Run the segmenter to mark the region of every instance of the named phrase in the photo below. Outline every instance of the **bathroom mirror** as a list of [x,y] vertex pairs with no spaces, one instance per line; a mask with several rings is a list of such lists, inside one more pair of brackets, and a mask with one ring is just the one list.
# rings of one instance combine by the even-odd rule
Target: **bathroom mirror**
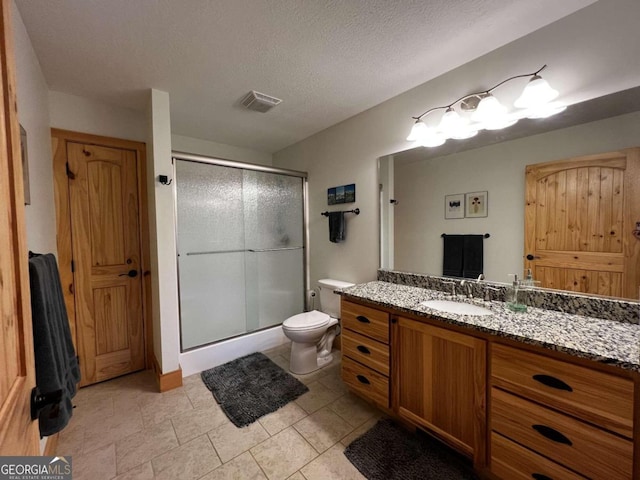
[[[484,242],[484,273],[487,280],[508,283],[510,273],[523,274],[524,264],[525,166],[534,164],[640,146],[640,86],[570,106],[562,113],[546,119],[524,120],[509,128],[497,131],[482,131],[474,138],[460,141],[448,140],[444,145],[434,148],[419,147],[377,159],[380,189],[380,267],[393,270],[442,276],[443,248],[442,234],[490,234]],[[487,192],[487,216],[474,218],[445,218],[445,197],[460,198],[470,192]]]

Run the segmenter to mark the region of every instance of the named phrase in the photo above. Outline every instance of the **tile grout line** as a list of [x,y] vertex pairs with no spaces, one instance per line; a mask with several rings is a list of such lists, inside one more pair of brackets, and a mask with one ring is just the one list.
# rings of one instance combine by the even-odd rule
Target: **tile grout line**
[[265,478],[269,479],[268,475],[266,473],[251,451],[251,449],[247,450],[247,451],[260,470],[264,476]]

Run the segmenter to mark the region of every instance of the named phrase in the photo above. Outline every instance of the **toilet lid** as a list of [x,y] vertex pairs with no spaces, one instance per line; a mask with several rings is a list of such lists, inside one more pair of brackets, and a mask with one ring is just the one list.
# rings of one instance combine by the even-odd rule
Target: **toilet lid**
[[329,315],[314,309],[313,311],[301,313],[288,318],[283,323],[284,326],[290,329],[303,330],[315,328],[323,326],[329,323],[330,319]]

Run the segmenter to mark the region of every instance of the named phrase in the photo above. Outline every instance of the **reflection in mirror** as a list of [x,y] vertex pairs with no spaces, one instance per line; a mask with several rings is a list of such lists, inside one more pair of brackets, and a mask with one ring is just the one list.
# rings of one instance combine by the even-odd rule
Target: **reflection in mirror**
[[[542,120],[525,120],[507,130],[490,132],[486,131],[471,140],[449,141],[443,146],[429,149],[421,147],[380,158],[379,168],[381,215],[380,220],[381,268],[435,275],[443,274],[443,234],[491,234],[484,242],[484,274],[487,280],[508,283],[510,273],[523,274],[525,266],[524,238],[525,220],[525,166],[636,147],[640,146],[640,86],[632,89],[573,105],[560,115]],[[488,216],[477,218],[445,219],[445,196],[488,191]],[[625,227],[621,242],[633,249],[640,249],[640,242],[634,237],[631,229]],[[553,286],[565,290],[579,290],[574,285],[557,282]],[[596,235],[604,234],[610,226],[599,220]],[[565,230],[574,232],[586,226],[564,225]],[[638,285],[634,294],[624,296],[637,298]],[[640,212],[633,212],[639,221]],[[593,193],[592,189],[587,189],[587,196]]]

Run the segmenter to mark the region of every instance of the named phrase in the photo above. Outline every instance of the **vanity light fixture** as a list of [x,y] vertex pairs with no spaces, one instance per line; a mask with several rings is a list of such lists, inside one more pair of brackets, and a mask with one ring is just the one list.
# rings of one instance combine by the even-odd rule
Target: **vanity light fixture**
[[[523,118],[546,118],[561,112],[566,109],[566,105],[555,100],[559,95],[558,91],[554,89],[538,74],[548,66],[544,65],[535,72],[514,76],[506,79],[487,90],[466,95],[447,105],[432,108],[413,118],[415,122],[406,141],[413,141],[422,146],[433,147],[443,145],[447,139],[464,139],[474,137],[481,129],[492,130],[506,128],[513,125]],[[498,87],[515,79],[531,77],[522,93],[514,103],[517,110],[511,112],[491,93]],[[437,127],[430,127],[424,123],[423,118],[432,112],[441,110],[445,111]],[[454,107],[460,102],[460,111],[467,114],[462,116]]]

